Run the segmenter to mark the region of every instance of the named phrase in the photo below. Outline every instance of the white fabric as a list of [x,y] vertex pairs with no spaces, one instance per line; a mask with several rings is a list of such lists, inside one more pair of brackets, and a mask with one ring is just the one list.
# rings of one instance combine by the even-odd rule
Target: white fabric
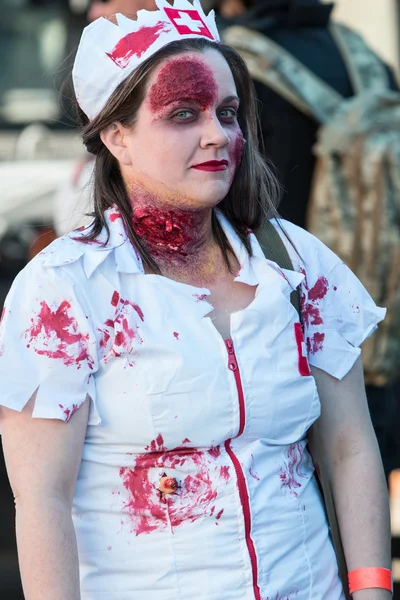
[[[312,347],[314,333],[326,333],[321,349],[309,355],[310,362],[341,378],[359,356],[357,346],[384,316],[384,310],[376,307],[363,287],[341,262],[314,237],[287,222],[283,223],[304,261],[296,267],[306,267],[307,284],[302,274],[282,270],[264,257],[253,234],[254,258],[250,258],[224,216],[218,216],[241,266],[236,281],[259,286],[252,304],[231,316],[231,336],[236,354],[244,402],[241,407],[238,383],[228,365],[227,347],[208,316],[213,307],[207,302],[208,291],[143,272],[142,264],[128,240],[116,208],[106,212],[111,235],[105,249],[97,242],[87,245],[73,239],[81,231],[59,238],[19,274],[7,299],[0,334],[1,404],[20,411],[34,390],[39,387],[34,416],[68,420],[89,394],[92,404],[74,500],[73,514],[79,548],[82,600],[155,600],[254,600],[253,576],[256,572],[261,599],[342,600],[343,596],[324,514],[306,444],[307,430],[319,416],[320,404],[313,377],[299,374],[300,347],[294,333],[298,316],[290,302],[291,288],[302,282],[303,306],[313,302],[324,325],[309,324],[305,332]],[[175,494],[164,498],[158,490],[163,474],[176,479],[180,487]],[[314,285],[324,275],[329,283],[325,295]],[[242,421],[243,433],[237,436]]]
[[163,47],[174,41],[193,38],[206,38],[218,43],[219,35],[216,27],[214,10],[206,16],[198,0],[194,0],[193,4],[187,0],[175,0],[173,6],[165,0],[155,0],[159,10],[152,11],[142,10],[137,11],[137,21],[126,17],[120,13],[116,13],[117,25],[103,17],[94,21],[84,29],[74,63],[72,75],[76,98],[81,108],[91,120],[99,114],[114,91],[141,63]]

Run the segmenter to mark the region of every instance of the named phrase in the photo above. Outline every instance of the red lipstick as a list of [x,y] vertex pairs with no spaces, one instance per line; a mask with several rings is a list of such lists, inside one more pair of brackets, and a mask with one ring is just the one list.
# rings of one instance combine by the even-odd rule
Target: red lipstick
[[218,171],[223,171],[227,169],[229,164],[230,163],[226,160],[216,161],[218,160],[211,160],[213,161],[209,161],[192,166],[192,168],[200,170],[213,172]]

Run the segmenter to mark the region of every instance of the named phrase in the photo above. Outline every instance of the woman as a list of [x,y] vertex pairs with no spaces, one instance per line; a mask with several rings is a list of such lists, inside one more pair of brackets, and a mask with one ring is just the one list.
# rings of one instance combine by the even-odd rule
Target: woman
[[[311,235],[285,222],[285,227],[297,250],[282,236],[298,272],[283,271],[265,258],[251,230],[276,213],[273,204],[277,188],[256,147],[255,103],[248,72],[235,51],[219,45],[212,15],[182,0],[172,7],[160,0],[157,12],[139,12],[137,23],[118,15],[118,26],[102,18],[85,30],[74,66],[74,82],[84,121],[83,138],[88,150],[96,155],[94,190],[96,216],[92,227],[60,238],[28,265],[15,282],[4,309],[1,340],[2,412],[3,445],[17,508],[17,532],[22,579],[27,599],[202,599],[206,600],[283,599],[339,600],[343,594],[307,441],[320,436],[328,465],[349,569],[361,569],[353,598],[376,600],[391,597],[382,580],[390,573],[388,512],[384,477],[366,406],[358,346],[384,316],[346,267]],[[306,344],[289,293],[300,284]]]

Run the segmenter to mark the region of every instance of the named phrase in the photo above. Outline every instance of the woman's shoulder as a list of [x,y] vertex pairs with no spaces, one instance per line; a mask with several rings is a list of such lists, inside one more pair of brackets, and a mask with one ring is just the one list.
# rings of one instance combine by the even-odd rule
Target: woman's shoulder
[[80,272],[84,275],[84,261],[80,259],[85,255],[87,249],[85,244],[79,241],[74,239],[74,231],[56,239],[27,263],[17,276],[14,282],[14,286],[17,284],[26,284],[43,287],[45,282],[51,283],[72,277]]
[[143,273],[143,267],[139,256],[129,239],[125,231],[119,213],[110,208],[105,214],[107,226],[103,226],[101,230],[97,235],[93,235],[93,223],[73,231],[58,238],[37,255],[24,269],[21,276],[28,273],[46,270],[58,275],[68,277],[90,279],[98,268],[108,264],[106,260],[111,254],[113,258],[112,263],[114,269],[128,273]]
[[300,270],[304,269],[308,271],[328,272],[344,262],[339,257],[316,237],[306,230],[284,219],[271,219],[271,222],[279,234],[287,250],[296,270]]

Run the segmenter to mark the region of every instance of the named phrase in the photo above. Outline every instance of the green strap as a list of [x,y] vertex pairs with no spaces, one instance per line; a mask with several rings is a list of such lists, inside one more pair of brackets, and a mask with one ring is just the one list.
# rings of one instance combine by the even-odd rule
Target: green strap
[[[286,247],[277,231],[271,222],[267,221],[263,226],[254,232],[257,239],[266,258],[278,264],[281,268],[293,271],[295,270]],[[297,287],[291,294],[291,302],[298,314],[301,322],[300,293]]]

